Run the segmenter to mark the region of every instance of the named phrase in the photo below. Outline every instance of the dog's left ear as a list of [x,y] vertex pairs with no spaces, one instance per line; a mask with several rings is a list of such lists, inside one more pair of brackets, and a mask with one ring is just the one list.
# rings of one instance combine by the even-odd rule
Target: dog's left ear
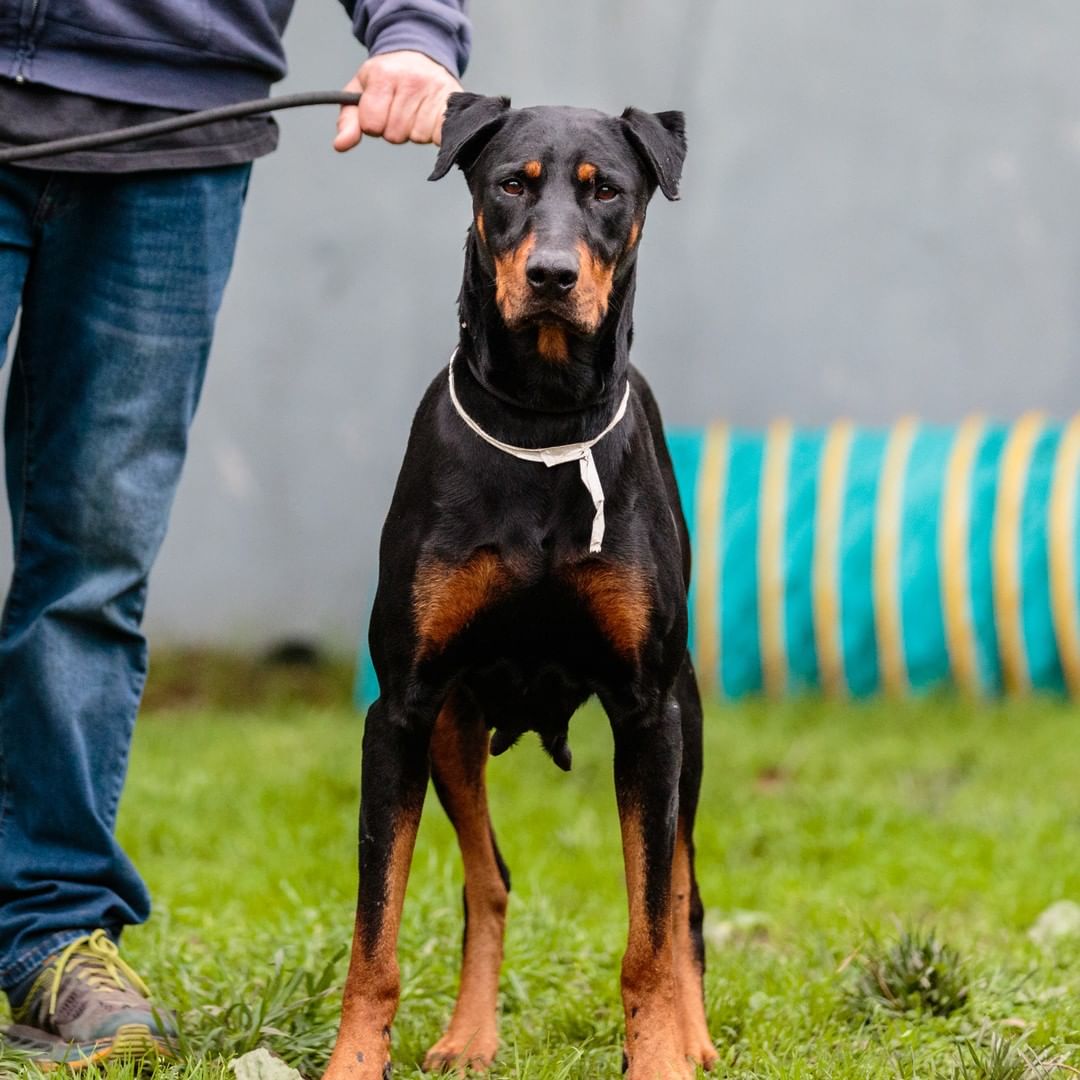
[[466,92],[457,92],[449,96],[443,124],[441,145],[434,168],[428,179],[437,180],[443,177],[456,162],[466,171],[488,141],[505,122],[510,106],[510,99],[504,96],[492,97]]
[[680,197],[678,189],[686,152],[685,118],[681,110],[650,113],[631,107],[625,110],[620,118],[628,140],[647,166],[655,183],[669,200],[676,200]]

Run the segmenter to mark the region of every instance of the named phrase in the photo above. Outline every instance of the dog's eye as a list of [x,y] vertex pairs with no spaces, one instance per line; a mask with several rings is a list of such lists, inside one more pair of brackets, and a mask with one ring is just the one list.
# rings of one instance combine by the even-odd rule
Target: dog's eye
[[595,198],[600,201],[610,201],[616,198],[618,194],[618,190],[611,185],[607,184],[600,184],[595,191]]
[[506,194],[512,196],[520,196],[525,190],[523,182],[514,176],[503,180],[500,184],[501,190]]

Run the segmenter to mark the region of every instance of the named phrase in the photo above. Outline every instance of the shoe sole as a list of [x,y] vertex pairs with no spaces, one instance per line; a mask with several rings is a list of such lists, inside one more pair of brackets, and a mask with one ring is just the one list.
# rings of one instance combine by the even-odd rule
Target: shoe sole
[[158,1058],[175,1059],[175,1053],[167,1040],[155,1034],[145,1024],[130,1024],[119,1027],[112,1037],[91,1042],[59,1044],[52,1052],[43,1049],[37,1052],[27,1047],[26,1051],[32,1063],[43,1072],[50,1072],[62,1068],[78,1070],[112,1059],[136,1060]]

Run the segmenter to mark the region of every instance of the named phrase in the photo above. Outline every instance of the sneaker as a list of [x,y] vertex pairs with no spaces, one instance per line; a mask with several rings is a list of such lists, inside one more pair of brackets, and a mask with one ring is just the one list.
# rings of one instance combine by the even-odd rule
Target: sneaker
[[77,939],[42,965],[23,1000],[11,1008],[14,1024],[3,1031],[4,1045],[28,1054],[41,1069],[63,1064],[75,1069],[110,1058],[141,1058],[172,1055],[176,1030],[172,1017],[152,1006],[146,984],[120,956],[116,945],[101,929]]

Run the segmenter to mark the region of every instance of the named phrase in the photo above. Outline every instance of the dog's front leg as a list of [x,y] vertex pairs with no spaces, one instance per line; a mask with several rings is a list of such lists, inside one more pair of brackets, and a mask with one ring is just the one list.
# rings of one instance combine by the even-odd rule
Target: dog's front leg
[[676,989],[685,1049],[692,1060],[709,1070],[717,1063],[718,1056],[709,1034],[704,1005],[703,983],[705,966],[705,952],[703,934],[704,912],[696,880],[693,832],[700,791],[703,763],[703,718],[701,701],[691,660],[687,654],[676,683],[675,694],[679,707],[683,742],[682,765],[679,789],[679,816],[673,868],[672,920]]
[[499,853],[489,813],[485,775],[489,752],[489,735],[480,710],[458,694],[451,694],[440,713],[431,742],[432,779],[438,795],[456,831],[465,869],[464,899],[465,927],[460,985],[453,1015],[447,1030],[425,1057],[424,1069],[434,1071],[452,1068],[461,1073],[468,1065],[479,1071],[490,1067],[498,1047],[497,1017],[499,972],[502,960],[510,874]]
[[622,964],[622,992],[626,1022],[627,1080],[665,1080],[694,1077],[694,1070],[688,1060],[677,1005],[672,936],[672,872],[677,826],[682,739],[677,706],[670,705],[612,716],[615,741],[615,781],[623,844],[629,907],[628,945]]
[[428,780],[429,747],[434,715],[427,710],[405,710],[381,697],[368,712],[363,741],[359,854],[359,894],[351,957],[343,997],[341,1026],[324,1080],[382,1080],[390,1075],[390,1029],[398,1005],[400,984],[396,947],[405,890]]

